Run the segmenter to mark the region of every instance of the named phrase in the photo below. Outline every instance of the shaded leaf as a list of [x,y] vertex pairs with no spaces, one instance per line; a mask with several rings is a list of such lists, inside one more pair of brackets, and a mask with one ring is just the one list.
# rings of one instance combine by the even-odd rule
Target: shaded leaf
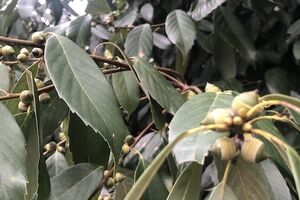
[[136,78],[134,76],[133,72],[129,71],[125,71],[123,72],[113,73],[112,76],[112,85],[119,103],[130,113],[134,112],[139,104],[139,85]]
[[26,170],[26,158],[25,139],[21,131],[16,122],[9,111],[5,107],[1,102],[0,105],[0,128],[0,138],[1,136],[0,145],[1,150],[0,157],[1,166],[0,177],[0,199],[24,199],[24,195],[26,191],[26,183],[27,179]]
[[132,26],[136,19],[138,14],[138,9],[135,5],[134,7],[131,7],[126,10],[117,20],[113,21],[114,26],[120,27],[125,26]]
[[[183,57],[183,62],[181,63],[185,63],[188,55],[193,45],[196,38],[196,30],[194,22],[193,22],[187,14],[187,13],[181,10],[175,10],[168,14],[165,24],[166,29],[166,33],[169,38],[173,44],[175,44],[180,51]],[[184,73],[186,69],[185,68],[184,69],[180,69],[176,70],[183,74]]]
[[185,168],[185,169],[180,175],[176,181],[170,192],[168,197],[167,200],[199,200],[200,194],[200,188],[202,172],[202,167],[199,163],[195,162],[192,162],[189,166]]
[[288,80],[287,72],[277,67],[269,70],[265,73],[265,81],[268,88],[271,93],[275,93],[290,94],[290,89],[291,91],[290,85],[289,78]]
[[142,58],[137,58],[137,59],[133,67],[138,76],[139,79],[144,88],[148,91],[152,98],[156,100],[160,105],[168,111],[172,113],[175,113],[180,107],[184,102],[184,98],[182,96],[157,70],[144,59]]
[[68,164],[63,154],[62,155],[59,151],[55,151],[46,161],[46,164],[50,178],[56,176],[63,171],[68,168]]
[[170,47],[171,45],[171,43],[169,39],[164,35],[154,32],[153,33],[153,41],[154,45],[161,49],[166,49]]
[[287,32],[290,36],[288,40],[288,41],[292,41],[299,36],[300,32],[300,19],[296,21],[288,28]]
[[293,44],[293,52],[294,58],[295,58],[297,63],[299,64],[300,60],[300,39],[297,39]]
[[95,165],[88,163],[82,163],[68,168],[56,176],[51,179],[51,187],[50,200],[75,200],[73,199],[87,200],[94,191],[99,184],[103,177],[103,167]]
[[209,198],[209,200],[218,200],[222,199],[222,191],[224,195],[223,198],[225,200],[238,200],[237,198],[230,187],[227,186],[229,185],[225,185],[225,191],[224,188],[223,183],[219,183],[214,189],[210,195]]
[[107,0],[88,0],[88,2],[87,6],[85,10],[85,12],[93,15],[100,14],[107,14],[111,12],[111,10],[108,3],[107,4]]
[[[177,112],[171,122],[169,126],[169,141],[173,141],[176,137],[184,131],[194,128],[199,126],[201,121],[207,114],[209,112],[216,108],[226,108],[230,107],[234,96],[222,93],[218,94],[210,93],[203,93],[193,97],[193,98],[185,103]],[[204,158],[208,152],[209,147],[218,137],[229,135],[229,132],[223,132],[207,131],[200,134],[195,134],[189,137],[184,139],[177,144],[174,149],[173,152],[178,163],[182,163],[188,161],[196,161],[203,164]]]
[[300,167],[299,169],[300,163],[300,159],[299,154],[292,148],[290,147],[286,150],[289,161],[290,166],[291,165],[293,176],[295,181],[298,194],[299,194],[300,190]]
[[140,13],[143,18],[144,19],[148,22],[152,22],[154,13],[154,10],[153,6],[149,3],[147,3],[143,5],[140,10]]
[[225,41],[232,45],[235,48],[250,62],[251,62],[255,61],[256,57],[256,53],[253,41],[251,39],[248,33],[244,28],[237,18],[236,18],[230,10],[224,7],[220,7],[215,11],[214,16],[214,22],[215,28],[216,30],[223,39]]
[[149,24],[144,24],[136,27],[128,33],[125,43],[125,53],[130,57],[136,56],[137,57],[143,57],[150,58],[152,54],[153,42],[153,37],[151,28]]
[[87,127],[82,121],[76,114],[70,114],[70,117],[68,134],[70,142],[70,150],[72,153],[74,163],[81,163],[86,162],[95,163],[103,166],[107,165],[110,153],[110,150],[105,140],[90,127]]
[[199,21],[205,17],[224,2],[226,1],[224,0],[197,0],[195,7],[193,9],[190,14],[191,14],[191,16],[194,20]]
[[90,34],[91,28],[90,24],[91,18],[90,16],[80,16],[73,20],[72,20],[66,30],[66,36],[72,40],[80,46],[80,47],[84,48],[88,45],[90,38]]
[[105,77],[98,67],[86,53],[71,41],[64,37],[54,34],[47,40],[45,51],[45,59],[49,74],[60,97],[63,98],[73,112],[77,113],[80,118],[87,124],[100,133],[109,144],[114,156],[115,160],[118,160],[125,135],[126,128],[120,112],[116,98],[111,86],[107,81]]
[[152,118],[157,129],[162,130],[165,126],[166,121],[165,117],[162,112],[163,112],[163,109],[155,100],[151,99],[150,102],[151,111],[152,115]]

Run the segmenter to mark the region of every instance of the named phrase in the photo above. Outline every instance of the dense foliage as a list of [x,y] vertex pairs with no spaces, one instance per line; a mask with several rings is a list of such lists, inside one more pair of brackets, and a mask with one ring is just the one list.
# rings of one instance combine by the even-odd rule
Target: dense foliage
[[226,0],[157,0],[153,1],[139,0],[88,0],[84,15],[79,15],[72,7],[72,1],[50,0],[43,1],[31,0],[2,0],[0,15],[0,113],[0,199],[79,199],[106,199],[151,199],[155,200],[192,199],[299,199],[300,185],[299,151],[300,113],[299,86],[300,66],[300,20],[299,16],[300,4],[299,0]]

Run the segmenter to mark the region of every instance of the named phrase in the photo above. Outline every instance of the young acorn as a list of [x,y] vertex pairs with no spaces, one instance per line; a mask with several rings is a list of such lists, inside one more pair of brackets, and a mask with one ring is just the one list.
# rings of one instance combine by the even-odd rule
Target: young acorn
[[28,108],[28,104],[24,104],[21,100],[18,104],[18,110],[21,112],[27,112]]
[[22,62],[27,61],[28,60],[28,56],[22,53],[21,53],[17,55],[17,60],[21,61]]
[[[231,107],[235,114],[243,118],[245,118],[247,113],[251,108],[257,104],[258,104],[258,96],[257,91],[251,91],[247,92],[244,92],[240,94],[233,99]],[[259,112],[256,113],[259,114]]]
[[43,44],[44,42],[45,44],[46,38],[45,34],[41,31],[37,31],[39,32],[34,32],[31,37],[33,43],[39,45]]
[[115,183],[119,183],[123,181],[126,177],[127,176],[125,176],[121,173],[119,173],[117,172],[114,177],[114,179]]
[[20,94],[19,98],[21,102],[23,102],[25,104],[30,104],[33,100],[33,93],[31,91],[27,90],[23,90]]
[[113,178],[109,177],[107,180],[106,185],[108,187],[113,187],[115,184],[115,180]]
[[38,78],[34,78],[35,83],[37,87],[37,89],[44,87],[44,82]]
[[269,157],[268,156],[265,147],[264,143],[260,140],[256,138],[251,137],[247,137],[247,134],[244,134],[245,139],[243,144],[241,146],[241,155],[244,160],[249,162],[256,163],[264,160]]
[[47,104],[50,100],[50,95],[47,93],[41,93],[38,98],[39,98],[39,102],[43,104]]
[[9,57],[14,55],[15,53],[15,51],[13,47],[8,45],[5,45],[5,46],[1,48],[2,55],[6,57]]
[[29,56],[30,53],[29,52],[27,48],[23,48],[20,50],[20,54],[26,54],[24,55]]
[[215,85],[207,82],[205,88],[205,92],[208,93],[217,93],[221,92],[221,89]]
[[128,154],[130,151],[130,147],[126,142],[122,147],[122,153],[124,154]]
[[43,53],[43,50],[40,48],[33,48],[32,51],[31,50],[33,56],[37,58],[38,58],[42,57]]
[[226,161],[231,160],[237,156],[238,155],[238,151],[235,143],[233,140],[233,139],[226,137],[219,137],[215,142],[210,148],[209,151],[218,157],[222,160]]
[[131,135],[127,135],[124,140],[124,143],[128,144],[130,147],[135,141],[135,140],[133,136]]
[[232,124],[232,119],[233,113],[231,109],[229,109],[217,108],[207,114],[207,115],[200,123],[204,125],[215,124],[225,124],[229,126]]
[[55,151],[57,147],[57,143],[52,141],[52,142],[49,143],[44,146],[44,148],[46,151],[53,152]]

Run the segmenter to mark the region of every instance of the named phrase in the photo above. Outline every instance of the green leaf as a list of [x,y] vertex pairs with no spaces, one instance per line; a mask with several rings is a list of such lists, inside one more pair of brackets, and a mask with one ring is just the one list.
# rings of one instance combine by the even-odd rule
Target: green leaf
[[133,56],[139,57],[143,57],[150,58],[152,55],[153,41],[153,37],[151,28],[149,24],[144,24],[136,27],[128,33],[125,43],[125,53],[130,57],[135,57]]
[[254,200],[259,199],[266,199],[264,200],[270,199],[267,181],[262,168],[261,166],[255,163],[251,163],[247,162],[242,159],[238,159],[237,163],[234,165],[232,165],[228,179],[227,184],[232,190],[237,198],[238,199],[250,199]]
[[133,67],[140,81],[143,86],[151,96],[153,98],[164,108],[169,112],[174,113],[177,111],[184,102],[184,98],[157,70],[144,59],[142,58],[138,58],[133,66]]
[[162,130],[165,126],[166,121],[165,117],[162,112],[163,112],[163,108],[154,100],[152,99],[151,98],[150,103],[152,118],[157,129]]
[[85,12],[93,15],[100,14],[107,14],[111,12],[111,10],[109,6],[109,5],[106,0],[89,0],[87,6],[85,10]]
[[287,31],[287,32],[290,36],[288,40],[288,41],[292,41],[299,36],[300,32],[300,19],[299,19],[293,23],[289,28]]
[[[23,91],[24,90],[28,90],[28,88],[26,76],[26,72],[24,72],[20,77],[14,87],[11,92],[14,93],[19,93]],[[11,99],[6,102],[6,106],[13,115],[14,115],[20,112],[18,109],[19,98],[13,98],[15,99]],[[32,73],[34,77],[37,73],[38,69],[38,63],[36,62],[27,69],[32,72]]]
[[168,200],[199,200],[200,194],[200,189],[202,173],[202,167],[199,163],[195,162],[192,162],[189,166],[185,168],[185,169],[180,175],[173,186],[167,199]]
[[271,93],[275,93],[290,94],[290,90],[291,90],[289,79],[287,75],[287,72],[277,67],[269,70],[265,73],[265,81],[268,88]]
[[[1,62],[0,65],[0,89],[7,91],[9,90],[10,84],[10,75],[9,68],[3,64]],[[0,97],[2,92],[0,90]]]
[[[181,63],[185,63],[188,55],[193,45],[196,38],[196,28],[194,23],[188,15],[187,13],[182,10],[174,10],[168,14],[165,24],[166,30],[166,34],[173,44],[175,44],[180,51],[183,57],[183,62]],[[182,69],[178,69],[179,73],[183,74],[185,72],[186,68],[180,68]]]
[[260,163],[261,166],[265,175],[269,188],[270,199],[275,200],[290,200],[292,199],[291,196],[289,189],[286,182],[284,178],[278,169],[275,165],[273,165],[275,164],[268,159]]
[[270,100],[275,100],[287,102],[294,105],[298,107],[300,107],[300,99],[286,95],[280,94],[275,94],[277,93],[273,94],[266,95],[262,97],[261,96],[261,100],[267,101]]
[[66,36],[77,44],[82,48],[84,48],[89,44],[91,27],[90,25],[91,17],[89,16],[80,16],[73,20],[72,20],[66,30]]
[[87,127],[79,117],[75,114],[70,114],[69,129],[68,134],[70,142],[70,150],[72,153],[73,161],[76,163],[81,163],[86,162],[95,163],[103,166],[107,166],[110,153],[110,150],[105,140],[90,127]]
[[219,183],[214,189],[209,197],[209,200],[218,200],[222,199],[222,191],[224,195],[223,198],[225,200],[238,200],[237,198],[230,187],[229,188],[226,184],[224,189],[223,183]]
[[[176,137],[184,131],[194,128],[199,126],[201,122],[207,114],[209,112],[216,108],[229,108],[234,97],[230,95],[222,93],[218,94],[210,93],[203,93],[193,97],[193,98],[185,103],[178,111],[175,115],[171,122],[169,126],[169,141],[173,141]],[[173,152],[178,163],[182,163],[188,161],[197,161],[202,164],[204,164],[204,158],[208,152],[209,147],[218,137],[229,135],[228,132],[221,133],[213,131],[207,131],[202,134],[195,134],[179,142],[174,149]]]
[[72,200],[77,199],[84,200],[88,200],[88,199],[100,183],[103,177],[103,167],[95,165],[88,163],[82,163],[68,168],[56,176],[51,179],[51,187],[50,200]]
[[126,176],[125,180],[120,183],[115,185],[115,193],[114,200],[123,200],[130,189],[134,183],[134,171],[130,170],[126,168],[123,168],[119,167],[118,169],[118,173],[119,172]]
[[0,199],[24,199],[26,188],[27,175],[26,174],[26,158],[25,139],[21,131],[16,122],[9,111],[5,107],[1,102],[0,105],[0,128],[0,138],[1,136],[0,145],[1,152],[0,155],[1,168],[0,175]]
[[[153,178],[151,182],[141,199],[142,200],[149,200],[166,199],[168,194],[168,191],[165,186],[160,176],[159,177],[159,173],[157,173]],[[148,162],[142,158],[140,159],[135,172],[134,179],[137,180],[146,169],[149,165],[149,162]]]
[[300,163],[300,159],[299,154],[292,148],[290,147],[286,150],[290,165],[291,165],[293,176],[295,181],[298,194],[300,193],[300,167],[299,169]]
[[214,59],[216,67],[218,68],[223,79],[228,79],[233,78],[235,77],[237,72],[235,58],[235,53],[233,48],[220,37],[218,33],[216,33],[214,39],[215,39],[214,42]]
[[224,0],[197,0],[195,7],[193,9],[190,14],[191,14],[191,16],[194,20],[199,21],[205,17],[209,14],[219,6],[226,1]]
[[125,135],[126,128],[119,109],[115,95],[111,86],[107,81],[105,77],[98,67],[88,55],[74,43],[68,39],[58,35],[54,34],[46,41],[45,54],[45,59],[49,74],[60,97],[63,98],[73,112],[77,113],[79,117],[83,120],[85,124],[90,125],[95,130],[100,133],[109,144],[114,156],[115,160],[118,160]]
[[125,71],[123,72],[113,73],[112,76],[112,84],[117,98],[119,102],[128,112],[130,114],[134,112],[139,104],[139,85],[135,77],[134,76],[133,72],[129,71]]
[[225,41],[232,45],[235,48],[250,62],[254,62],[256,58],[256,51],[254,46],[254,42],[251,39],[248,33],[244,28],[243,26],[230,10],[224,7],[220,7],[215,11],[214,16],[214,22],[215,28],[216,30],[223,39]]
[[46,164],[50,178],[51,178],[58,175],[59,174],[63,171],[68,168],[68,164],[63,154],[62,155],[59,151],[55,151],[46,161]]
[[297,63],[299,64],[300,60],[300,39],[297,39],[293,44],[293,52],[294,58],[295,58]]

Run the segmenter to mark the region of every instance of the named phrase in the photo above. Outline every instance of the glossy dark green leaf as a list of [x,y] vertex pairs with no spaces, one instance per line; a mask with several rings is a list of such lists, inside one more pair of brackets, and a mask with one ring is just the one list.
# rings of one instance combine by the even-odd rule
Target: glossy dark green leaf
[[[209,93],[203,93],[193,97],[193,98],[185,103],[178,111],[175,115],[171,122],[169,126],[169,141],[174,140],[178,135],[187,130],[200,126],[200,123],[209,112],[216,108],[226,108],[230,107],[233,99],[232,95],[220,93],[221,94]],[[178,163],[182,163],[188,161],[196,161],[203,164],[204,158],[208,152],[208,148],[219,137],[228,135],[228,132],[223,132],[207,131],[200,134],[195,134],[189,137],[184,139],[177,144],[173,150],[173,152]]]
[[223,39],[225,41],[232,45],[235,48],[250,62],[251,62],[255,61],[256,57],[256,51],[254,45],[254,43],[248,33],[240,22],[234,14],[228,9],[224,7],[220,7],[215,11],[214,16],[214,22],[215,28],[216,30]]
[[144,24],[136,27],[129,32],[126,39],[125,44],[125,53],[130,57],[136,56],[137,57],[143,57],[150,58],[152,54],[153,42],[153,37],[151,28],[149,24]]
[[123,72],[113,73],[112,76],[112,84],[117,98],[119,102],[129,113],[130,114],[135,111],[137,107],[139,104],[139,86],[138,82],[133,73],[133,72],[129,71],[125,71]]
[[74,163],[81,163],[86,162],[95,163],[103,166],[107,166],[110,153],[110,150],[105,140],[90,127],[87,127],[81,119],[75,114],[70,114],[70,117],[68,134],[70,141],[70,150],[72,153]]
[[91,17],[89,16],[80,16],[73,20],[71,21],[67,29],[66,30],[66,36],[76,43],[79,46],[83,48],[89,44],[91,27],[90,25]]
[[[142,200],[149,200],[166,199],[168,194],[167,188],[165,186],[158,172],[153,178],[151,182],[141,199]],[[144,172],[149,165],[150,164],[146,161],[142,159],[140,159],[137,167],[135,173],[135,180],[137,180],[140,175]]]
[[[24,71],[20,77],[12,90],[13,93],[18,93],[23,91],[24,90],[28,90],[27,80],[26,78],[26,74]],[[13,99],[11,99],[6,102],[6,106],[13,115],[14,115],[20,112],[18,109],[18,107],[19,99],[17,98]],[[38,68],[38,64],[36,61],[36,63],[32,65],[27,69],[32,72],[32,73],[34,77],[37,73]]]
[[16,122],[9,111],[5,107],[1,102],[0,104],[0,128],[0,138],[1,136],[0,145],[1,152],[0,155],[1,168],[0,175],[0,199],[23,199],[26,191],[26,183],[27,179],[26,168],[26,158],[25,139],[21,131]]
[[286,182],[284,178],[278,169],[275,165],[273,165],[275,164],[268,159],[259,164],[262,168],[264,173],[269,187],[269,191],[270,197],[272,200],[290,200],[292,199],[291,196],[289,189]]
[[50,179],[46,165],[44,156],[41,153],[39,164],[39,175],[38,179],[39,181],[38,196],[37,200],[43,200],[48,199],[50,192]]
[[86,6],[85,12],[93,15],[98,14],[106,14],[110,12],[111,12],[111,10],[107,1],[108,0],[89,0],[88,3],[87,8]]
[[88,163],[82,163],[68,168],[56,176],[51,179],[51,187],[50,200],[75,200],[73,199],[87,200],[98,186],[103,177],[103,167],[95,165]]
[[[3,64],[1,62],[0,65],[0,89],[7,91],[9,90],[10,84],[10,77],[9,68]],[[0,94],[1,96],[1,91]]]
[[293,44],[293,53],[294,57],[298,64],[300,61],[300,39],[297,39]]
[[57,151],[56,151],[46,160],[46,164],[50,178],[56,176],[63,171],[68,168],[68,164],[63,154]]
[[166,119],[162,112],[163,112],[163,108],[154,100],[152,99],[151,98],[150,103],[152,118],[157,129],[161,130],[165,127]]
[[73,112],[77,113],[80,118],[88,125],[101,134],[109,144],[114,156],[115,160],[118,160],[125,135],[126,128],[120,112],[116,98],[112,88],[101,71],[91,58],[86,53],[70,40],[64,37],[54,34],[47,40],[45,51],[45,59],[51,79],[60,97],[63,98]]
[[289,164],[291,165],[293,176],[296,184],[296,188],[299,195],[300,189],[300,169],[299,167],[300,163],[300,159],[299,155],[293,148],[289,147],[287,150],[287,155],[289,160]]
[[223,3],[226,1],[224,0],[197,0],[195,6],[191,12],[191,16],[194,20],[198,21],[202,19],[212,12],[215,9]]
[[185,169],[180,175],[176,181],[170,192],[168,197],[167,200],[199,200],[200,194],[200,188],[202,172],[202,167],[199,163],[195,162],[192,162],[189,166],[185,168]]
[[234,50],[228,43],[224,42],[222,38],[216,32],[214,39],[215,39],[214,42],[214,59],[216,67],[218,68],[221,75],[223,79],[227,79],[234,78],[236,75],[237,71],[236,67],[235,54]]
[[271,93],[280,93],[289,95],[291,89],[289,79],[287,75],[287,72],[283,70],[280,68],[276,67],[276,68],[269,69],[265,74],[265,81],[268,88]]
[[174,113],[177,111],[184,102],[184,98],[157,70],[144,59],[142,58],[137,58],[137,59],[134,65],[134,69],[137,74],[140,81],[143,86],[151,96],[154,99],[164,108],[169,112]]
[[[182,55],[183,59],[182,64],[186,63],[187,58],[196,38],[196,30],[194,22],[191,19],[187,13],[182,10],[175,10],[171,12],[167,15],[166,22],[165,21],[166,34],[173,44],[175,44],[180,51]],[[182,68],[178,69],[175,70],[179,71],[182,75],[185,72],[186,68]]]

